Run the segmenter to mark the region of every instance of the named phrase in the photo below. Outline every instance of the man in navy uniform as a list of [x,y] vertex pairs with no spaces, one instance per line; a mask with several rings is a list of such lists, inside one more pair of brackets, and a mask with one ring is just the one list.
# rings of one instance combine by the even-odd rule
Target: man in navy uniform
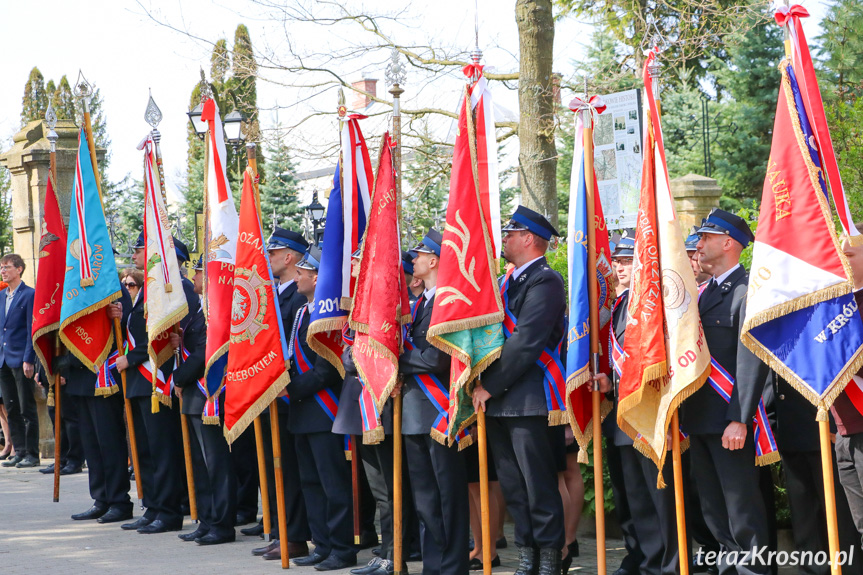
[[[681,405],[681,428],[690,435],[692,467],[707,526],[719,543],[724,558],[731,552],[742,553],[770,545],[764,500],[759,489],[759,474],[756,468],[752,424],[769,370],[740,340],[739,333],[745,313],[748,273],[739,263],[741,252],[755,238],[746,222],[737,215],[715,208],[699,229],[698,256],[701,269],[712,276],[699,299],[699,309],[704,333],[711,356],[733,377],[734,385],[730,401],[726,401],[710,384],[705,384]],[[718,566],[721,573],[767,573],[771,568],[757,563],[750,565],[730,565],[721,560]]]
[[[278,399],[279,424],[283,477],[283,484],[278,488],[284,491],[287,520],[288,553],[291,559],[308,556],[307,542],[311,537],[304,499],[302,494],[294,439],[289,429],[289,415],[290,407],[286,397]],[[309,245],[301,234],[284,228],[276,227],[269,239],[267,247],[273,276],[278,279],[277,293],[285,341],[291,336],[294,320],[300,308],[308,302],[307,298],[298,292],[296,280],[297,272],[296,266],[302,259]],[[268,408],[261,413],[268,484],[271,515],[270,533],[272,538],[270,544],[253,550],[252,554],[268,560],[279,560],[281,556],[278,522],[275,521],[277,505],[275,479],[272,456],[272,438],[270,432],[270,416]],[[261,534],[263,530],[262,525],[240,531],[247,535]],[[239,450],[235,448],[232,452],[239,455]]]
[[561,554],[564,543],[564,516],[557,478],[557,455],[548,430],[548,409],[544,387],[545,372],[537,363],[544,349],[556,349],[563,337],[566,298],[562,276],[548,266],[544,255],[553,236],[559,236],[557,230],[541,214],[520,205],[503,231],[503,257],[514,266],[507,287],[508,310],[516,317],[516,327],[505,343],[499,359],[492,363],[483,375],[473,394],[474,407],[486,411],[488,439],[494,445],[493,458],[507,507],[515,522],[515,540],[520,555],[516,575],[559,575],[561,568]]
[[39,466],[39,429],[37,408],[34,393],[35,354],[32,341],[32,325],[33,305],[35,290],[24,283],[21,278],[26,266],[22,258],[16,254],[9,254],[0,258],[0,276],[9,286],[3,293],[5,298],[0,299],[0,391],[8,416],[9,435],[6,439],[7,444],[10,440],[17,454],[2,463],[3,467],[29,468]]
[[[127,323],[129,350],[127,354],[117,357],[116,368],[127,373],[127,397],[131,400],[140,468],[134,473],[140,473],[146,511],[139,520],[120,526],[125,530],[135,530],[139,533],[149,534],[181,530],[183,517],[181,506],[185,491],[184,463],[178,402],[173,402],[173,407],[161,406],[158,413],[152,413],[151,402],[152,388],[151,373],[158,368],[167,375],[173,365],[173,357],[161,366],[151,366],[147,349],[148,340],[144,310],[144,289],[138,293]],[[137,269],[146,271],[146,244],[142,233],[135,244],[132,259]],[[200,301],[190,281],[184,277],[182,284],[189,309],[197,309]],[[189,260],[188,248],[175,237],[174,244],[179,265]],[[188,316],[181,323],[181,329],[188,320]]]
[[297,566],[314,566],[317,571],[337,570],[356,565],[356,550],[353,545],[351,470],[345,455],[344,435],[332,433],[333,422],[337,413],[342,384],[341,376],[334,366],[320,357],[308,346],[307,335],[321,255],[321,249],[313,245],[297,265],[296,290],[310,302],[300,309],[295,319],[289,343],[289,354],[291,358],[290,382],[287,388],[291,404],[289,423],[294,437],[302,490],[307,509],[314,510],[308,517],[315,548],[312,554],[294,561]]
[[450,356],[429,343],[427,337],[433,309],[443,237],[432,227],[414,249],[413,272],[414,278],[424,281],[425,290],[413,307],[413,321],[408,335],[409,342],[399,360],[399,371],[404,376],[403,419],[402,428],[411,486],[417,512],[423,526],[421,530],[421,545],[423,560],[423,573],[428,575],[467,573],[469,560],[469,500],[466,470],[463,457],[459,456],[457,447],[444,445],[430,435],[435,422],[441,414],[429,397],[432,392],[430,385],[449,391]]
[[[133,505],[129,495],[130,481],[127,465],[128,458],[122,389],[118,376],[103,366],[103,372],[96,374],[86,367],[74,355],[66,354],[55,359],[55,368],[61,373],[61,380],[66,392],[77,400],[82,445],[88,468],[89,493],[94,502],[89,510],[70,516],[74,520],[96,520],[100,523],[112,523],[132,519]],[[132,308],[132,302],[127,289],[123,287],[120,303],[107,306],[105,311],[111,319],[117,318],[125,322]],[[113,391],[106,396],[102,390],[97,394],[97,380],[100,376],[109,384],[114,383]]]
[[[194,541],[201,545],[212,545],[235,541],[236,499],[237,489],[228,446],[222,430],[223,419],[213,422],[204,422],[203,413],[207,399],[202,387],[206,361],[206,320],[200,303],[197,309],[189,311],[191,316],[181,335],[171,333],[171,346],[176,350],[183,345],[183,355],[189,354],[172,372],[174,383],[180,390],[183,400],[182,409],[191,427],[191,450],[199,524],[195,531],[178,535],[183,541]],[[194,288],[196,294],[201,295],[203,287],[203,256],[195,263]],[[224,412],[224,391],[218,397],[220,417]]]

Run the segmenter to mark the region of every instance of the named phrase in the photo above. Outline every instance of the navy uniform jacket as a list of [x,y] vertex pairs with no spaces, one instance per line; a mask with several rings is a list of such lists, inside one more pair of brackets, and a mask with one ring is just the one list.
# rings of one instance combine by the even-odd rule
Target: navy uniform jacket
[[[139,371],[138,366],[148,361],[149,357],[147,350],[148,338],[146,330],[146,320],[144,316],[144,297],[142,288],[139,292],[128,319],[128,331],[135,341],[135,347],[127,355],[129,366],[127,370],[127,397],[144,397],[152,394],[152,383]],[[194,284],[184,277],[182,283],[189,310],[199,309],[200,299],[194,292]],[[161,367],[166,373],[171,370],[173,363],[173,357],[165,362]],[[185,328],[192,315],[188,314],[180,323],[180,327]]]
[[[699,302],[699,311],[708,348],[712,356],[736,380],[730,402],[726,402],[707,382],[681,405],[681,426],[687,434],[722,434],[729,423],[733,421],[750,424],[755,414],[769,372],[768,367],[740,341],[740,330],[745,311],[745,302],[748,286],[748,274],[742,266],[736,269],[724,282],[710,293],[704,292]],[[750,425],[748,433],[753,433]]]
[[190,314],[189,320],[184,330],[182,339],[183,345],[189,353],[189,357],[180,363],[173,372],[174,384],[182,390],[183,404],[182,413],[192,415],[201,416],[207,399],[198,387],[197,382],[204,375],[206,352],[206,324],[203,310],[199,306],[198,310]]
[[[307,303],[307,298],[298,292],[296,282],[293,282],[280,292],[277,290],[280,313],[282,321],[284,340],[288,341],[292,333],[294,319],[295,319],[300,308]],[[289,405],[281,397],[277,402],[278,412],[282,414],[287,414],[289,410]]]
[[[615,445],[619,446],[628,445],[633,445],[633,440],[625,433],[620,428],[617,423],[617,410],[619,399],[619,379],[612,367],[612,379],[614,386],[613,409],[605,419],[602,426],[606,428],[606,433],[611,433]],[[621,347],[624,345],[625,335],[625,331],[628,319],[628,305],[629,289],[623,295],[620,301],[614,309],[612,320],[612,327],[619,343]]]
[[[297,371],[296,362],[292,357],[290,372],[291,380],[287,387],[290,398],[289,422],[291,433],[315,433],[332,431],[333,421],[319,404],[315,396],[318,391],[330,389],[336,398],[341,396],[342,378],[337,369],[324,359],[319,359],[316,353],[307,344],[307,332],[311,313],[307,310],[299,328],[298,339],[307,360],[313,367],[302,375]],[[294,352],[299,355],[299,349]]]
[[21,368],[24,362],[35,364],[36,358],[32,340],[32,322],[35,290],[27,285],[22,281],[16,290],[10,304],[8,314],[6,310],[6,300],[7,290],[0,291],[0,347],[0,366],[7,365],[12,368]]
[[500,417],[548,415],[548,410],[544,388],[544,370],[536,363],[545,348],[553,349],[559,344],[563,336],[566,299],[563,280],[559,273],[549,267],[543,256],[523,271],[515,281],[511,280],[508,289],[508,308],[517,318],[516,328],[504,345],[499,359],[492,363],[482,376],[482,385],[493,397],[485,403],[487,415]]
[[406,349],[399,359],[399,370],[404,376],[403,414],[402,433],[409,435],[428,435],[439,413],[429,400],[412,375],[431,374],[437,377],[444,386],[449,390],[450,356],[427,342],[427,334],[431,319],[435,295],[430,300],[420,305],[415,322],[412,325],[409,333],[413,341],[414,349],[410,350]]
[[[90,397],[95,396],[95,387],[97,375],[85,366],[73,354],[68,353],[55,360],[55,365],[66,380],[66,391],[71,395],[83,397]],[[123,309],[123,315],[121,319],[121,325],[125,325],[132,310],[132,300],[125,286],[121,286],[122,292],[119,302]],[[115,369],[112,374],[117,385],[121,386],[121,377]],[[116,340],[111,351],[116,350]],[[95,313],[106,313],[102,310]],[[122,392],[122,386],[119,391]]]
[[[332,431],[339,434],[363,435],[362,418],[359,402],[362,386],[358,376],[358,372],[351,353],[352,347],[347,347],[342,354],[342,360],[345,371],[345,376],[339,400],[339,407]],[[392,434],[392,405],[389,400],[385,405],[380,419],[386,435]]]

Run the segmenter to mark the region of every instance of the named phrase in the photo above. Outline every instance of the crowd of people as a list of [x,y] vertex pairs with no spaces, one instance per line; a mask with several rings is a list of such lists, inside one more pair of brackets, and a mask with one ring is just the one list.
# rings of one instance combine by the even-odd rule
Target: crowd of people
[[[769,467],[757,467],[752,421],[760,401],[766,405],[782,460],[796,548],[814,553],[828,550],[816,409],[739,342],[739,332],[745,308],[748,274],[738,260],[754,237],[744,219],[717,208],[685,241],[699,289],[699,311],[708,348],[735,384],[728,400],[705,384],[682,404],[680,418],[690,446],[683,458],[690,560],[693,572],[764,574],[776,571],[776,563],[743,560],[746,552],[777,549],[774,480]],[[355,575],[388,575],[394,572],[392,401],[380,414],[384,432],[378,443],[358,445],[361,461],[360,540],[354,540],[351,463],[345,457],[345,436],[362,437],[361,385],[352,354],[353,332],[343,330],[343,373],[308,346],[307,334],[322,252],[294,230],[275,228],[267,245],[290,363],[290,382],[277,403],[281,460],[273,462],[271,437],[265,432],[264,456],[274,539],[250,552],[266,560],[281,559],[280,538],[286,538],[292,562],[321,571],[349,569]],[[585,497],[577,446],[568,425],[549,426],[541,351],[559,346],[567,329],[565,281],[544,257],[558,230],[541,214],[520,206],[503,230],[503,257],[508,265],[500,293],[513,323],[499,358],[490,365],[473,391],[474,407],[487,413],[492,541],[496,549],[510,544],[502,533],[506,512],[513,518],[518,575],[565,574],[580,552],[576,535]],[[71,517],[77,521],[93,520],[145,535],[181,531],[188,508],[179,401],[154,413],[144,311],[145,245],[142,235],[134,247],[134,268],[122,274],[122,299],[104,312],[122,321],[128,346],[104,377],[126,376],[139,464],[131,470],[122,393],[100,394],[97,375],[68,354],[55,360],[63,386],[62,416],[69,445],[63,448],[62,473],[76,473],[86,461],[92,507]],[[441,413],[433,392],[449,388],[450,357],[427,341],[443,239],[439,231],[430,228],[418,245],[401,257],[410,292],[412,319],[398,367],[402,377],[392,394],[403,396],[405,506],[402,523],[405,559],[422,561],[423,574],[462,574],[482,568],[478,449],[446,445],[430,433]],[[171,378],[188,419],[198,524],[177,537],[203,546],[235,542],[237,526],[247,536],[263,535],[265,529],[258,517],[258,464],[253,431],[249,428],[229,449],[220,427],[202,416],[206,396],[198,386],[205,369],[206,323],[202,307],[203,261],[197,260],[183,286],[190,312],[170,341],[184,359],[157,367]],[[656,467],[618,426],[614,410],[604,420],[605,457],[626,553],[615,575],[678,573],[679,554],[673,489],[658,489]],[[5,307],[0,306],[0,420],[5,441],[3,467],[39,466],[39,439],[33,379],[47,380],[37,367],[29,326],[33,311],[33,290],[20,280],[26,266],[18,255],[0,258],[0,272],[7,285]],[[863,531],[863,416],[845,393],[834,403],[836,504],[842,549],[859,548]],[[608,349],[624,343],[634,254],[633,230],[612,239],[616,291]],[[593,383],[616,406],[621,364],[609,373],[593,374]],[[859,285],[863,285],[863,249],[842,245]],[[142,485],[144,513],[135,519],[130,492],[132,471]],[[284,534],[275,518],[277,495],[284,494],[287,522]],[[369,565],[356,567],[360,547],[377,547]],[[801,565],[800,573],[828,573],[829,565]],[[179,262],[190,263],[186,245],[174,239]],[[863,572],[859,551],[844,572]],[[334,414],[319,400],[322,392],[337,400]],[[359,274],[360,250],[353,254],[352,273]],[[265,430],[271,429],[268,411],[260,415]],[[665,484],[672,486],[670,465],[665,465]],[[277,485],[274,464],[282,469],[282,483]],[[493,566],[501,564],[495,549],[491,551]]]

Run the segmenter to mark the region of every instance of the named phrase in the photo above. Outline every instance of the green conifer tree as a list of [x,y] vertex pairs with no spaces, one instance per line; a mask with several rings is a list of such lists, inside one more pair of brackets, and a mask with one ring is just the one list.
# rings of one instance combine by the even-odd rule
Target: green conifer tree
[[57,115],[58,119],[68,119],[75,120],[76,116],[76,101],[73,92],[66,76],[63,74],[58,85],[51,95],[51,99],[52,105]]
[[34,67],[30,73],[24,89],[24,94],[22,99],[21,122],[22,127],[32,121],[44,119],[48,104],[48,95],[46,91],[44,78],[38,67]]
[[267,177],[260,180],[260,195],[262,216],[265,233],[273,224],[299,231],[303,218],[303,208],[299,206],[298,200],[297,181],[295,175],[295,167],[290,154],[290,150],[284,140],[284,132],[280,124],[276,125],[274,139],[267,149],[267,154],[269,158],[269,168]]

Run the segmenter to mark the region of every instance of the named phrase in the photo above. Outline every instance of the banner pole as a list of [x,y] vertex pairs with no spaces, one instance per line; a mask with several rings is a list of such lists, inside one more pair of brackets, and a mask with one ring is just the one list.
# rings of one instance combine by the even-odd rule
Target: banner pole
[[[269,488],[267,480],[264,445],[263,427],[260,415],[254,419],[254,427],[260,490],[262,505],[262,523],[264,540],[268,542],[271,540],[271,527],[272,523],[269,496]],[[256,144],[251,142],[246,144],[247,164],[251,169],[256,193],[257,208],[260,220],[261,214],[260,202],[258,193],[259,187],[259,178],[257,170],[256,151]]]
[[[126,370],[120,372],[127,427],[127,431],[129,439],[132,463],[135,478],[137,497],[140,503],[142,503],[143,497],[142,483],[134,424],[131,402],[127,395],[127,379]],[[114,318],[114,330],[118,353],[118,357],[125,355],[125,347],[122,334],[121,322],[119,318]]]
[[825,499],[825,507],[827,519],[831,571],[831,575],[841,575],[842,569],[838,561],[839,555],[839,544],[837,518],[835,502],[835,488],[833,472],[833,460],[829,423],[826,418],[819,422],[819,430],[821,453],[821,459]]
[[485,411],[481,409],[477,411],[477,434],[478,448],[480,497],[483,555],[482,561],[484,575],[491,575],[492,569],[492,548],[494,544],[491,540],[488,465],[488,449]]
[[188,418],[186,414],[182,413],[183,407],[182,393],[178,395],[181,423],[181,427],[184,455],[185,470],[190,509],[190,518],[194,521],[198,521],[196,494],[194,484],[194,473],[192,463],[190,438],[188,428]]
[[[279,543],[281,559],[281,566],[284,570],[289,568],[289,555],[285,496],[283,486],[283,473],[281,455],[281,442],[278,417],[277,400],[273,400],[269,407],[271,428],[273,455],[273,461],[277,502],[278,521],[279,531]],[[311,510],[311,512],[320,512],[320,510]]]
[[[407,571],[403,559],[403,450],[402,425],[402,396],[400,392],[393,400],[393,447],[394,451],[393,480],[393,520],[394,564],[394,575],[401,575]],[[396,190],[396,206],[399,230],[401,235],[401,197],[402,175],[401,150],[402,150],[401,131],[400,97],[404,91],[400,85],[405,79],[404,69],[399,62],[399,52],[393,47],[392,60],[386,71],[387,80],[392,85],[389,91],[393,98],[392,132],[395,145],[393,152],[393,164],[395,172]]]
[[[55,426],[54,433],[55,437],[53,502],[59,502],[60,468],[62,434],[61,419],[61,385],[59,371],[54,376],[53,384],[55,413]],[[50,144],[49,169],[49,176],[52,186],[56,191],[56,143],[59,137],[54,130],[57,119],[53,108],[50,103],[46,115],[46,123],[48,127],[48,132],[46,136]],[[62,348],[58,330],[55,334],[55,358],[60,356]]]
[[358,438],[362,439],[362,436],[353,435],[351,438],[350,452],[351,460],[352,486],[353,506],[353,519],[354,545],[360,545],[361,541],[361,494],[360,487],[359,456],[357,442]]
[[[601,392],[595,388],[592,392],[592,416],[594,484],[595,494],[597,563],[597,574],[606,575],[606,550],[602,436],[601,425]],[[585,175],[588,241],[588,273],[594,273],[597,268],[596,259],[596,240],[594,172],[592,110],[588,109],[583,114],[584,127],[583,142],[585,157]],[[594,376],[599,370],[599,344],[598,289],[597,282],[592,277],[588,282],[591,372]],[[585,76],[585,98],[589,99],[587,92],[587,79]]]

